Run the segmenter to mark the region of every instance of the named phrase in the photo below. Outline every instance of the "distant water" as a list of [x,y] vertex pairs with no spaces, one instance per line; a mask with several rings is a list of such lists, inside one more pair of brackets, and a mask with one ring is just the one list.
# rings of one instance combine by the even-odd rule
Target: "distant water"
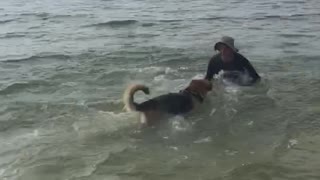
[[[316,0],[213,0],[148,1],[144,0],[61,0],[53,1],[9,0],[0,2],[0,180],[98,180],[102,179],[119,180],[155,180],[159,179],[186,180],[265,180],[270,179],[285,180],[289,179],[320,180],[320,33],[320,2]],[[136,114],[123,112],[121,98],[124,88],[131,82],[142,82],[151,87],[151,97],[164,93],[181,90],[192,78],[203,76],[208,61],[213,54],[213,44],[223,35],[233,36],[242,54],[249,58],[263,79],[261,83],[253,87],[224,86],[219,80],[215,82],[214,91],[209,97],[202,111],[184,119],[180,117],[173,118],[156,129],[139,130]],[[139,93],[136,101],[142,101],[148,98]]]

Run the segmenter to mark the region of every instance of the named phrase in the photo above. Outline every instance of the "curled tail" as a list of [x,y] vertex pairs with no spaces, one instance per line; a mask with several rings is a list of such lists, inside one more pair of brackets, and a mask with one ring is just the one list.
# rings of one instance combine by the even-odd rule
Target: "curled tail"
[[149,94],[149,88],[144,85],[139,84],[135,84],[128,87],[127,88],[124,93],[123,96],[124,109],[128,111],[137,111],[137,103],[134,102],[134,95],[136,92],[141,90],[142,91],[146,94]]

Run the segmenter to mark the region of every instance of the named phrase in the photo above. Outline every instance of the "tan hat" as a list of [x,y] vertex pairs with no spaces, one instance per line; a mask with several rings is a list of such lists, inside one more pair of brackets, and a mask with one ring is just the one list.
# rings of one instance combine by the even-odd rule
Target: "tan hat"
[[234,43],[234,39],[231,37],[227,36],[223,36],[220,41],[215,44],[214,48],[215,50],[219,50],[219,46],[222,44],[223,44],[231,48],[233,51],[238,52],[238,50],[239,49],[235,48]]

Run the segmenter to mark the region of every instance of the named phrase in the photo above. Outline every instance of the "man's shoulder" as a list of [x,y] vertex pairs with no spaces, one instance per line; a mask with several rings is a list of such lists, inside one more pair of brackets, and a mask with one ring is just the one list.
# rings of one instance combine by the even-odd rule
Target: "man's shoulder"
[[238,52],[234,53],[236,54],[236,59],[243,61],[248,61],[248,59],[243,55]]
[[241,58],[245,58],[244,55],[240,54],[239,52],[235,52],[236,56]]

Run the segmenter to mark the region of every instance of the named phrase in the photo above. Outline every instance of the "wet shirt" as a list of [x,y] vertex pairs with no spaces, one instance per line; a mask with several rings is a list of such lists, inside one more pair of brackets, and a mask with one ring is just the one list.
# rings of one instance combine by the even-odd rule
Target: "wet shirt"
[[208,66],[206,75],[205,79],[211,80],[213,77],[213,75],[218,74],[221,70],[228,71],[235,71],[243,73],[247,73],[251,78],[250,82],[251,84],[257,81],[260,77],[257,73],[256,71],[251,64],[245,57],[238,53],[235,53],[234,59],[232,62],[228,62],[228,63],[222,61],[221,55],[220,53],[215,55],[214,55],[211,59]]

